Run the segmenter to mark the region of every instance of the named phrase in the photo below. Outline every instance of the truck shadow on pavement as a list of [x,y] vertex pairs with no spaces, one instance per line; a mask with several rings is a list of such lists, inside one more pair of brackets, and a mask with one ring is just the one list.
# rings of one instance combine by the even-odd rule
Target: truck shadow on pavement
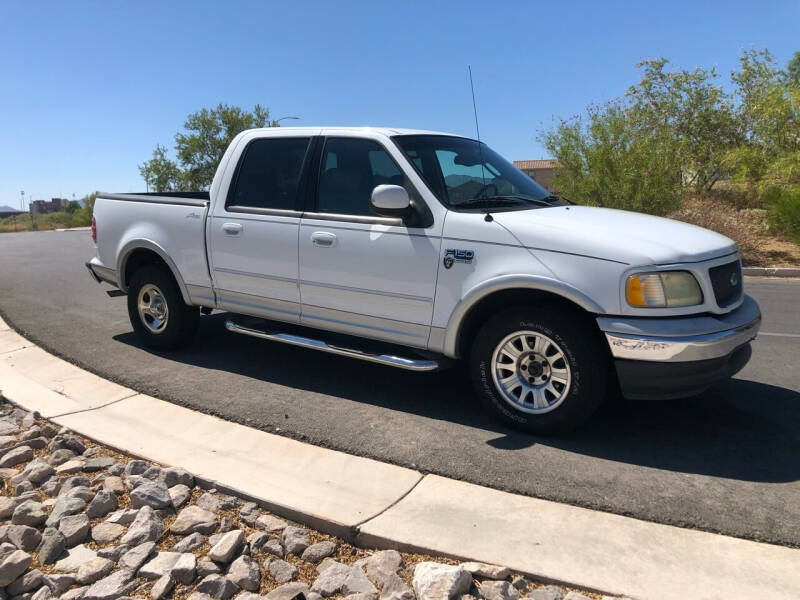
[[[466,444],[477,440],[489,447],[486,451],[523,452],[537,445],[633,465],[752,482],[795,482],[800,478],[800,393],[789,389],[743,379],[731,379],[695,398],[670,401],[634,402],[612,397],[586,425],[564,437],[539,437],[515,431],[493,421],[475,401],[466,369],[461,365],[442,372],[417,374],[337,356],[231,334],[224,329],[225,313],[204,317],[195,345],[179,352],[160,353],[142,348],[134,333],[119,334],[113,339],[173,362],[214,371],[214,379],[241,376],[293,389],[282,405],[272,406],[264,395],[236,398],[236,402],[221,401],[218,393],[201,388],[188,399],[174,396],[168,386],[160,386],[160,396],[230,420],[274,432],[277,423],[285,433],[304,440],[303,422],[281,422],[287,402],[301,414],[303,410],[329,411],[341,419],[341,398],[387,410],[380,426],[390,430],[400,412],[418,420],[421,427],[441,426],[441,422],[452,424],[447,436],[464,436]],[[324,441],[324,445],[343,448],[333,439]],[[426,453],[423,441],[417,452]]]

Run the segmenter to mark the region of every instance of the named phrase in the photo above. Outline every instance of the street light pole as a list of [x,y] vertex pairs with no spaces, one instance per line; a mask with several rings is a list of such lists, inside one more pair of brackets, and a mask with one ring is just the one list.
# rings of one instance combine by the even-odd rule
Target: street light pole
[[25,193],[24,190],[22,191],[20,191],[21,197],[21,210],[23,211],[25,210],[24,203],[24,197]]
[[289,119],[292,120],[299,120],[299,117],[293,116],[286,116],[273,121],[272,124],[273,127],[280,127],[279,122],[280,124],[280,121]]

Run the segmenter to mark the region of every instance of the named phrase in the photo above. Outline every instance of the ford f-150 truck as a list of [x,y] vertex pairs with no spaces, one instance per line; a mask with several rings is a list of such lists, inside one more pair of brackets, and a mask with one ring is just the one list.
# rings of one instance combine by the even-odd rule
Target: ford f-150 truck
[[748,360],[762,318],[756,302],[744,294],[740,258],[736,245],[726,237],[695,226],[643,214],[577,205],[551,194],[482,142],[454,135],[410,130],[366,128],[269,128],[242,132],[225,152],[208,193],[99,194],[94,208],[93,231],[97,255],[86,264],[95,280],[109,282],[126,294],[130,322],[146,347],[172,349],[191,340],[201,315],[216,309],[232,313],[225,325],[230,331],[415,371],[431,371],[460,358],[468,362],[476,394],[490,411],[509,424],[537,433],[564,431],[587,419],[611,389],[633,399],[668,399],[690,396],[739,371]]

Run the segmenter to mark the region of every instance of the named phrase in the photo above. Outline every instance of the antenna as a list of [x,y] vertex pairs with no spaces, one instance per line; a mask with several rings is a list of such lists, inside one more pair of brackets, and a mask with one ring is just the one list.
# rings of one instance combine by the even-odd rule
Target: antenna
[[473,106],[476,129],[478,147],[481,164],[481,173],[483,185],[482,193],[485,193],[486,189],[486,182],[483,157],[482,152],[482,147],[481,143],[477,110],[475,96],[473,78],[470,64],[468,66]]
[[[481,173],[483,188],[482,186],[481,194],[485,194],[487,188],[482,150],[482,146],[480,138],[479,124],[478,119],[474,88],[473,78],[471,69],[471,65],[468,65],[473,106],[476,129],[478,150],[479,150],[479,156],[481,164]],[[485,221],[490,222],[494,219],[487,208],[485,217]]]

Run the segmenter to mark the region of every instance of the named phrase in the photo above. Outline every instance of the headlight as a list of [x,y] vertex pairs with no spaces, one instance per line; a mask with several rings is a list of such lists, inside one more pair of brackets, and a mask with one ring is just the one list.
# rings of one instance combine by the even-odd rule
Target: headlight
[[626,300],[633,307],[651,308],[664,307],[681,307],[702,304],[703,296],[696,278],[690,273],[686,271],[666,271],[664,272],[638,273],[630,276],[626,283]]

